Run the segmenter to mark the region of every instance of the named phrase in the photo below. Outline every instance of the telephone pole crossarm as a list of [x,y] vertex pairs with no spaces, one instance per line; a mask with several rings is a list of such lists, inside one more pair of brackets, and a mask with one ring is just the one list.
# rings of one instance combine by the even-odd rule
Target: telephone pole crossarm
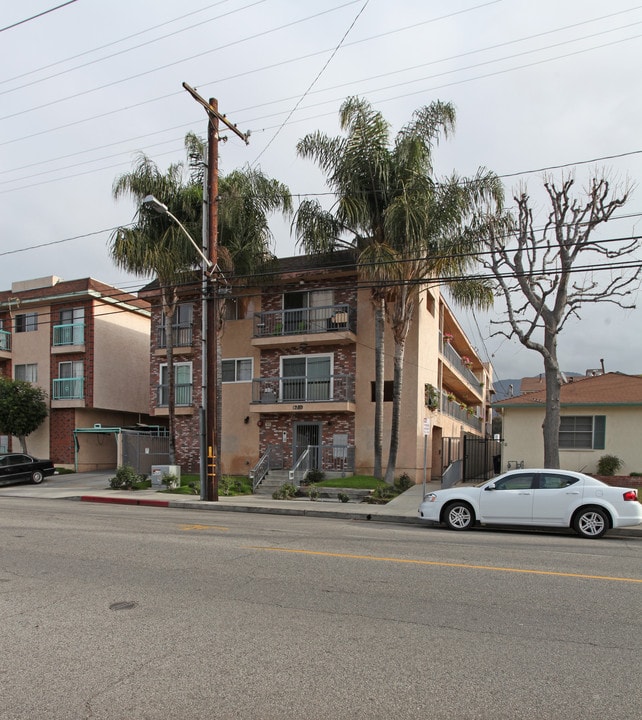
[[181,84],[192,96],[192,97],[204,107],[210,116],[214,116],[248,145],[249,143],[249,130],[247,134],[242,132],[236,126],[228,121],[225,115],[221,115],[216,108],[215,108],[202,97],[198,93],[195,89],[185,82]]

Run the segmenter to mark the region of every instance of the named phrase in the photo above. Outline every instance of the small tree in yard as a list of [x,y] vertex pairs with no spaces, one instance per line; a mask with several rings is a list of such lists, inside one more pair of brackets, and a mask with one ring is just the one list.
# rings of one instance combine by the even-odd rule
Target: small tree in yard
[[29,383],[0,376],[0,433],[19,437],[23,453],[27,453],[26,437],[36,430],[42,423],[48,415],[45,391]]
[[[492,272],[507,307],[507,319],[496,322],[509,328],[495,333],[510,338],[515,337],[527,348],[537,352],[543,357],[546,383],[546,408],[543,430],[545,468],[559,468],[560,387],[565,381],[558,360],[558,338],[568,319],[574,316],[579,318],[579,308],[590,303],[611,303],[625,309],[634,308],[624,300],[639,284],[640,264],[622,263],[619,259],[640,247],[636,238],[618,242],[595,237],[595,230],[610,219],[629,197],[630,188],[614,193],[606,177],[594,177],[590,182],[584,198],[578,199],[571,194],[574,183],[572,177],[558,184],[549,178],[544,183],[550,206],[548,217],[541,230],[534,227],[533,212],[529,196],[524,192],[515,197],[517,205],[516,218],[491,219],[480,231],[485,238],[490,252],[486,265]],[[633,267],[633,272],[626,273],[626,266]],[[600,279],[599,270],[607,271]]]

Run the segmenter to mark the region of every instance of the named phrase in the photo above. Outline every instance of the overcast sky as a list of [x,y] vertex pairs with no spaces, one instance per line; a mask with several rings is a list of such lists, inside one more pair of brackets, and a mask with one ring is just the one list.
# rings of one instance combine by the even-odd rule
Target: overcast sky
[[[233,135],[220,148],[221,173],[252,163],[289,186],[295,197],[326,192],[322,176],[311,163],[296,158],[295,142],[310,131],[338,134],[338,110],[345,97],[358,94],[382,112],[396,133],[418,107],[437,99],[452,102],[458,111],[456,133],[436,150],[436,173],[470,175],[481,165],[503,176],[508,197],[525,183],[537,209],[544,209],[541,187],[545,168],[557,178],[575,168],[579,192],[590,174],[606,169],[613,179],[638,185],[642,176],[642,104],[639,75],[642,59],[642,6],[631,1],[565,0],[354,0],[218,0],[77,0],[57,9],[66,0],[25,0],[0,3],[0,289],[10,289],[11,282],[53,274],[68,280],[90,276],[132,291],[145,284],[113,266],[105,249],[112,228],[132,221],[136,209],[128,200],[113,201],[111,190],[114,177],[129,170],[138,150],[150,155],[161,167],[184,160],[183,139],[186,132],[206,133],[206,112],[181,88],[184,80],[205,96],[218,98],[219,109],[242,130],[252,132],[248,147]],[[561,336],[558,350],[564,370],[580,372],[599,367],[603,357],[607,370],[642,373],[642,311],[589,305]],[[492,314],[457,313],[483,359],[491,358],[498,379],[536,374],[543,370],[541,356],[491,334],[490,318],[500,316],[500,307]],[[642,189],[637,188],[617,220],[607,225],[606,237],[642,235]],[[275,251],[280,257],[297,253],[286,224],[274,222]]]

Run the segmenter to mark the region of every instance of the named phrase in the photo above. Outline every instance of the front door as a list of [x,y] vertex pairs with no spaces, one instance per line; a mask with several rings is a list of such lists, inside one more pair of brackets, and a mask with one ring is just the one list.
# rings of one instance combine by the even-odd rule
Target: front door
[[310,457],[310,469],[316,469],[321,467],[321,423],[306,423],[298,422],[294,424],[294,439],[293,458],[295,463],[308,446],[311,446]]

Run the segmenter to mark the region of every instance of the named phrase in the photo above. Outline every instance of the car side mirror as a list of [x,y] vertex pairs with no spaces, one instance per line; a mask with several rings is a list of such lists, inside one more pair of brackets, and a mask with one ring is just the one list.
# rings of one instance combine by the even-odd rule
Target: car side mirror
[[493,491],[496,489],[495,484],[491,484],[485,487],[485,491]]

